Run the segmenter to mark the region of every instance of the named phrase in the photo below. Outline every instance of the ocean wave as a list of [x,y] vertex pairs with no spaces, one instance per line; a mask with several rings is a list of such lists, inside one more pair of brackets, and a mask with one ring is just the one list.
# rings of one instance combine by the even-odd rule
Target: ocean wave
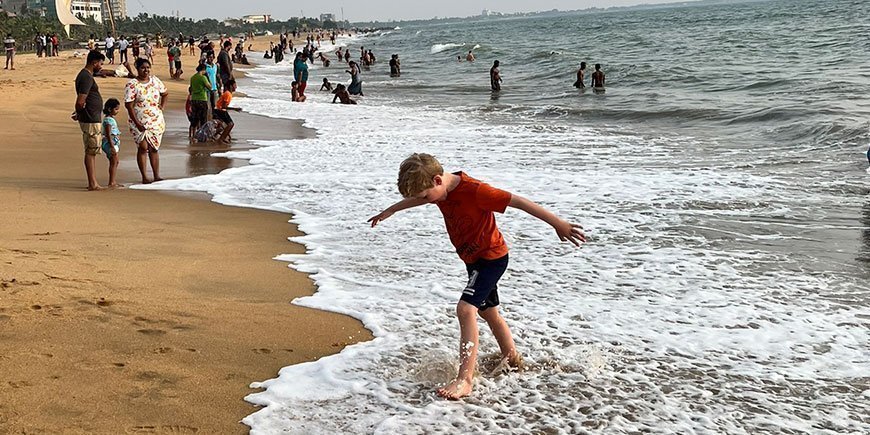
[[445,44],[436,44],[432,45],[430,50],[430,54],[435,54],[451,49],[465,46],[465,43],[447,43]]

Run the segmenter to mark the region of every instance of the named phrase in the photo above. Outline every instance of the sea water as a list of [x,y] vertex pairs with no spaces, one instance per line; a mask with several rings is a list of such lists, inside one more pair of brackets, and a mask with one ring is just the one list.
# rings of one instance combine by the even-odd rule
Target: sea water
[[[264,408],[244,419],[256,434],[287,433],[870,433],[870,204],[867,168],[870,11],[864,1],[786,1],[607,12],[569,16],[417,25],[338,41],[357,58],[360,44],[373,49],[380,62],[362,74],[365,95],[357,106],[331,105],[331,94],[316,91],[324,75],[334,82],[348,82],[344,63],[312,68],[307,103],[289,103],[290,61],[253,68],[237,105],[255,114],[303,120],[318,131],[317,138],[257,143],[258,149],[226,154],[251,163],[219,174],[157,183],[152,188],[206,191],[221,203],[289,212],[305,235],[292,239],[307,246],[307,254],[277,257],[314,278],[318,293],[292,303],[356,316],[374,333],[375,340],[350,346],[336,355],[282,369],[276,378],[252,384],[265,390],[246,399]],[[466,280],[465,268],[450,246],[438,208],[429,205],[397,213],[372,230],[365,220],[400,199],[395,184],[399,162],[413,152],[433,153],[449,171],[461,171],[536,202],[586,229],[589,240],[581,249],[559,241],[551,227],[513,208],[496,218],[511,249],[510,267],[500,283],[501,309],[529,366],[525,372],[503,375],[480,374],[472,395],[457,403],[438,399],[432,391],[456,375],[458,328],[454,310]],[[602,63],[607,76],[607,94],[584,93],[570,87],[580,60],[593,64]],[[488,365],[499,351],[487,327],[481,324],[481,358]],[[503,92],[488,91],[488,67],[496,57],[502,61]],[[403,77],[389,78],[387,62],[391,53],[401,54]],[[473,48],[478,62],[456,62]]]

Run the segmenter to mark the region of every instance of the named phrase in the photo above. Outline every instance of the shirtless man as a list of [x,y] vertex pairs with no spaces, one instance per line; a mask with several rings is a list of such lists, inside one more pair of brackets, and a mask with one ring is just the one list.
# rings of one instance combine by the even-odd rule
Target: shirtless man
[[500,62],[497,60],[495,60],[490,70],[491,88],[494,91],[500,91],[501,89],[500,83],[503,81],[501,77],[499,68]]
[[469,50],[468,54],[466,56],[466,61],[470,62],[474,62],[475,61],[475,57],[472,52],[472,50]]
[[586,62],[581,62],[580,67],[577,72],[577,79],[574,84],[574,87],[579,88],[585,88],[584,79],[585,72],[586,68]]
[[605,75],[603,71],[601,71],[601,65],[596,63],[595,68],[595,72],[591,75],[592,81],[592,85],[593,89],[598,90],[604,90],[605,86]]

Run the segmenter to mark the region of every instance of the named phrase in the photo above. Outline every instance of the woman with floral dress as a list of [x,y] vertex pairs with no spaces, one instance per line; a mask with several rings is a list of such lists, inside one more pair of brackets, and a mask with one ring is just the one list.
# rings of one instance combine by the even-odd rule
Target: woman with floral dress
[[151,75],[151,62],[147,59],[141,58],[136,60],[135,65],[138,76],[127,83],[125,90],[125,105],[128,112],[128,124],[130,131],[137,146],[137,162],[142,178],[142,183],[147,184],[153,182],[146,177],[147,160],[150,160],[153,176],[153,181],[160,181],[159,170],[159,157],[158,152],[165,129],[165,123],[163,111],[168,95],[166,87],[160,79]]

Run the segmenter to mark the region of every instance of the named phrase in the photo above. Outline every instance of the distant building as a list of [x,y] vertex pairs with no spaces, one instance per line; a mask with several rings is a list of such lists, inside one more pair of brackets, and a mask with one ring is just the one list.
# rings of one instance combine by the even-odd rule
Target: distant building
[[5,12],[10,13],[20,14],[26,3],[26,0],[0,0],[0,9],[4,10]]
[[267,15],[246,15],[241,18],[242,22],[247,24],[268,23],[272,21],[271,15]]
[[102,23],[103,21],[103,11],[102,0],[72,0],[71,5],[71,11],[73,15],[82,18],[92,18],[96,21]]
[[38,16],[47,17],[56,17],[55,2],[47,0],[26,0],[22,11]]
[[[111,0],[111,14],[114,19],[122,19],[128,17],[127,13],[126,0]],[[109,1],[105,0],[101,0],[107,4],[103,6],[102,17],[103,22],[110,22],[110,18],[108,5]]]
[[319,20],[322,22],[330,21],[335,22],[335,15],[332,13],[323,13],[325,14],[320,14]]

